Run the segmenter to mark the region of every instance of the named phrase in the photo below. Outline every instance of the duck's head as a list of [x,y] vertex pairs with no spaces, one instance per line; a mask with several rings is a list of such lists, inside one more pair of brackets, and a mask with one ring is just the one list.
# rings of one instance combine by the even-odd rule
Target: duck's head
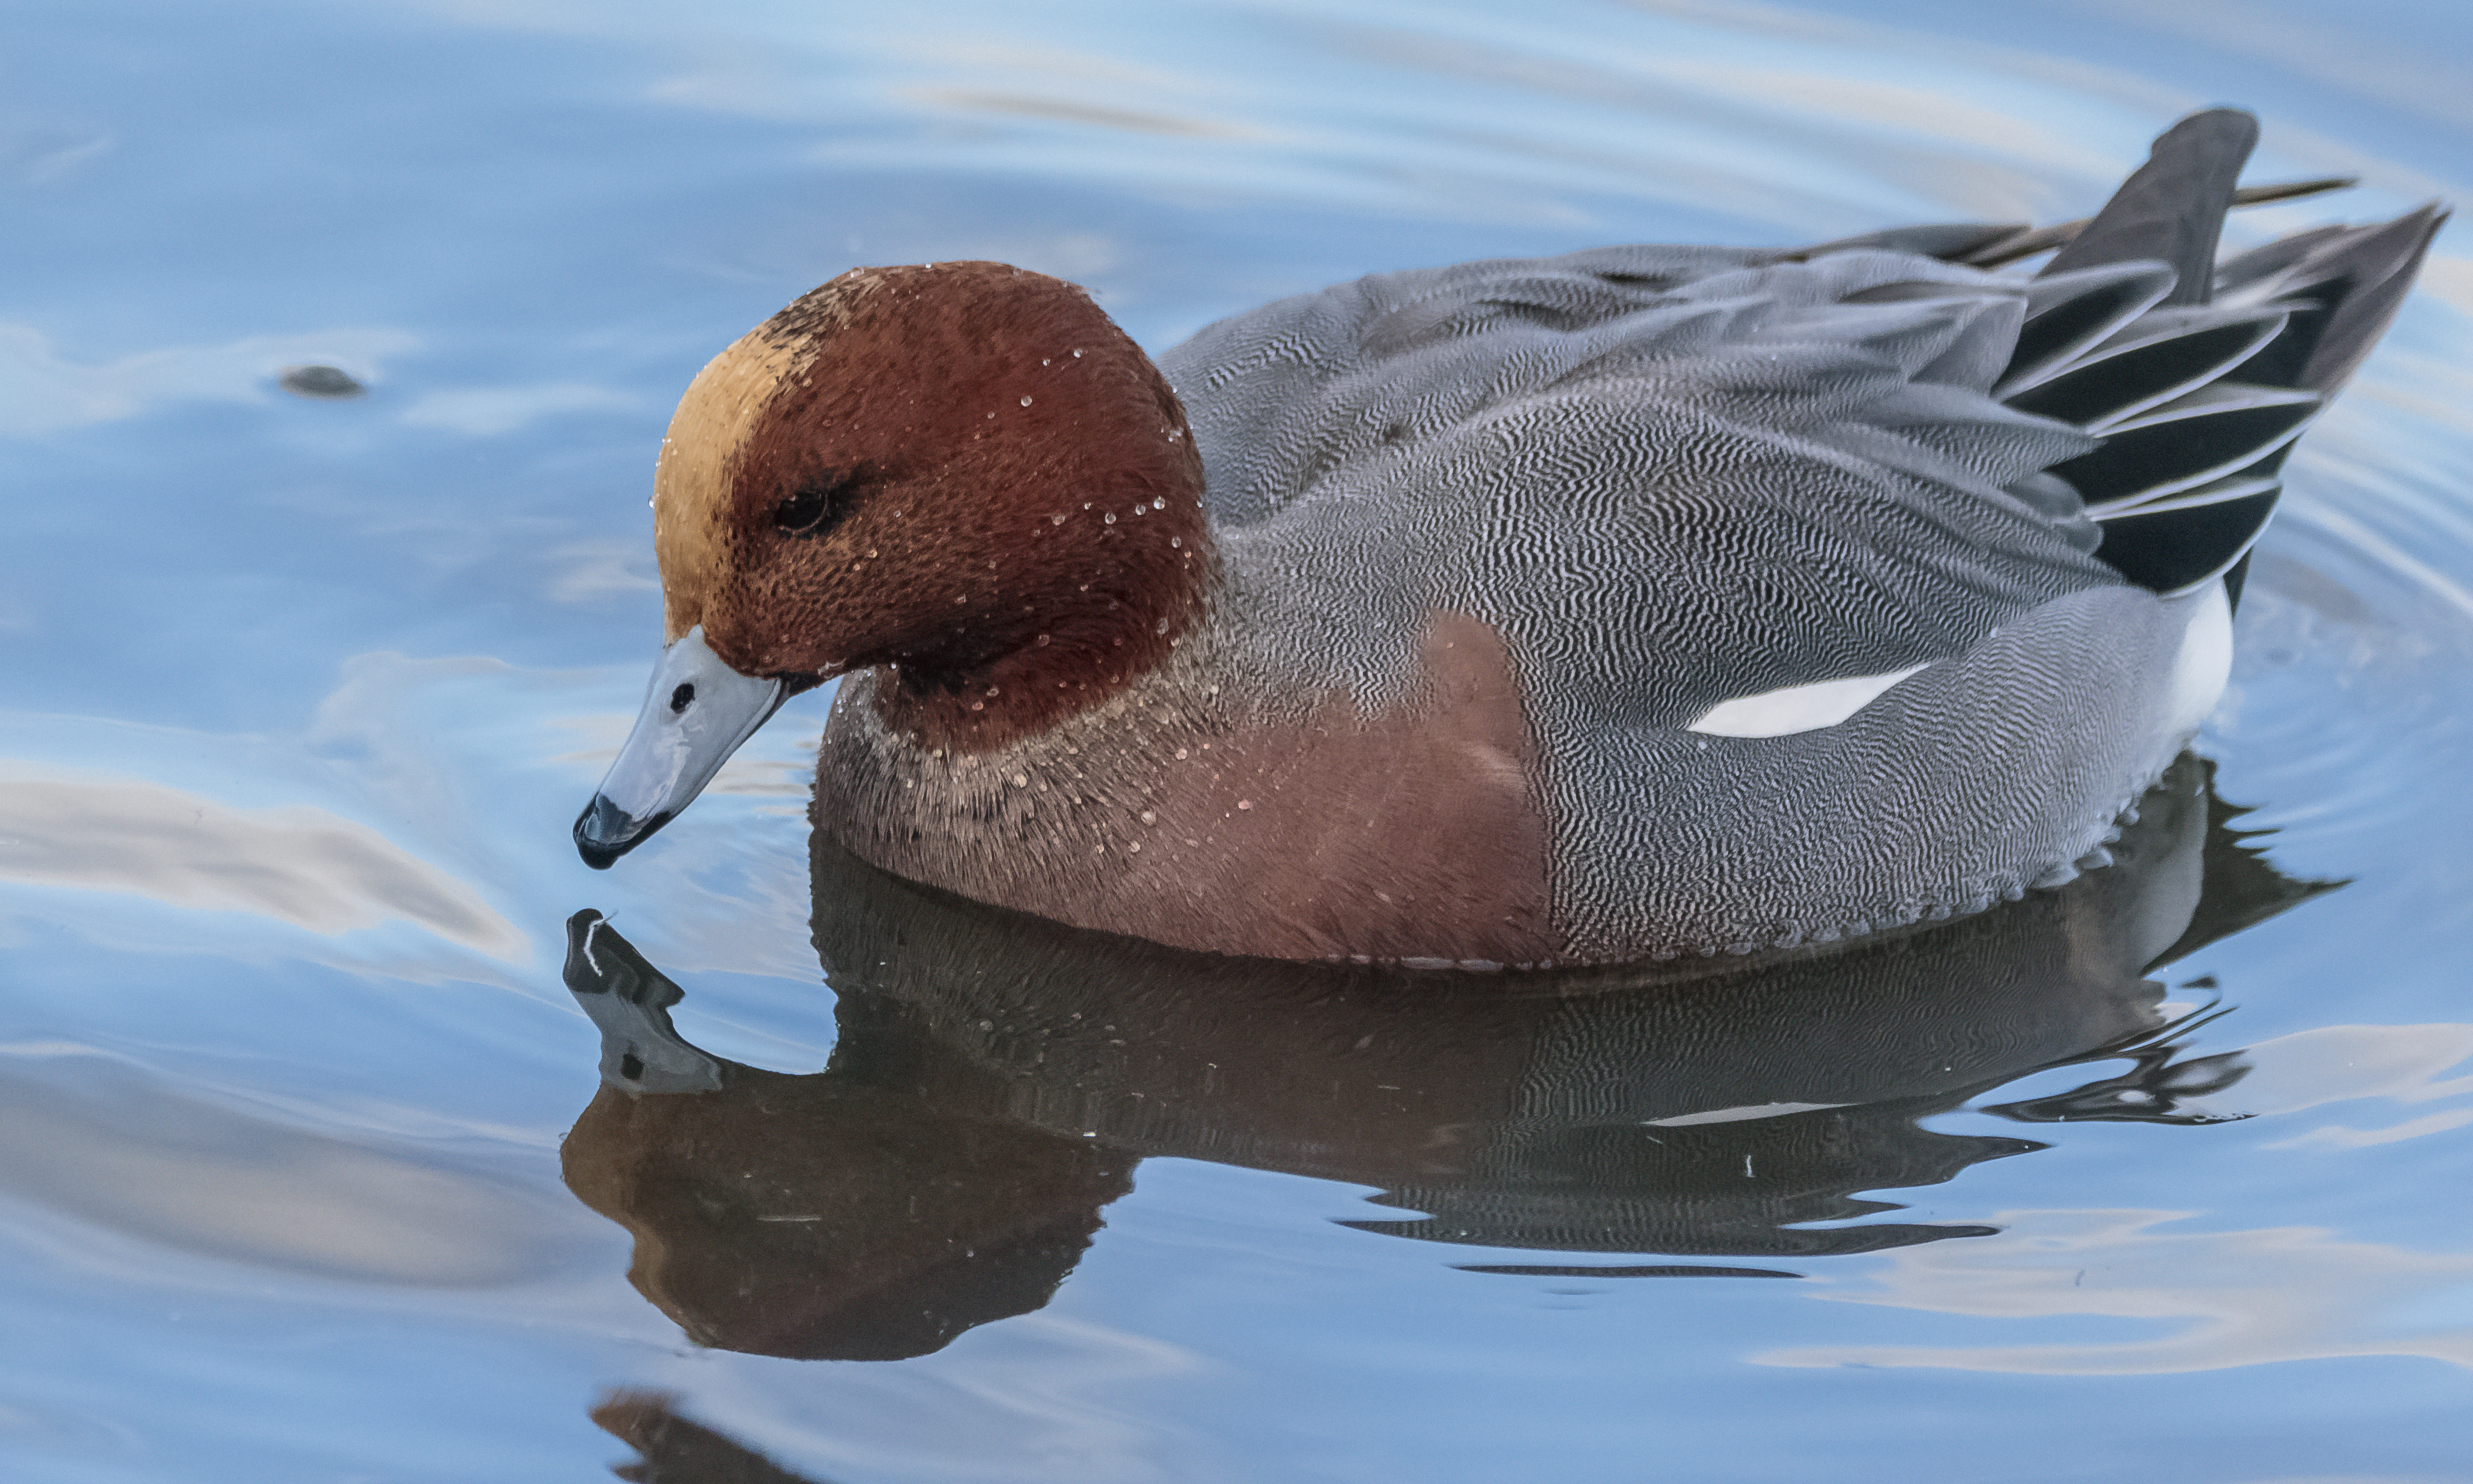
[[667,639],[638,721],[574,833],[586,861],[604,868],[676,815],[788,695],[852,670],[884,667],[874,700],[885,722],[934,746],[971,752],[998,746],[1095,704],[1163,659],[1199,610],[1212,562],[1199,464],[1179,400],[1142,352],[1076,286],[998,263],[969,262],[854,270],[802,298],[719,354],[683,396],[659,459],[654,502]]

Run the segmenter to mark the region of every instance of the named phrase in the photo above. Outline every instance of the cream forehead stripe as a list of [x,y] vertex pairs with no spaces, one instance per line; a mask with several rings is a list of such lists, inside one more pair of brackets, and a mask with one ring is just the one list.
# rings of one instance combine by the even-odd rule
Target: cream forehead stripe
[[708,583],[724,562],[723,520],[732,485],[751,431],[783,380],[800,373],[813,357],[812,342],[774,337],[770,322],[733,343],[702,370],[680,400],[657,462],[654,500],[656,548],[664,588],[666,641],[673,642],[701,620]]

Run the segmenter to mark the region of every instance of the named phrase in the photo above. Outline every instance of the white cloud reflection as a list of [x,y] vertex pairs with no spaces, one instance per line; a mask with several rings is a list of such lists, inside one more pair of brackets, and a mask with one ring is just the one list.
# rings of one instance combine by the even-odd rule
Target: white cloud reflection
[[[2156,124],[2197,101],[2126,71],[2079,66],[1883,25],[1771,7],[1667,1],[1606,9],[1583,28],[1540,27],[1532,15],[1495,9],[1199,8],[1179,28],[1124,28],[1115,16],[965,5],[925,17],[900,9],[826,15],[810,7],[763,3],[733,11],[682,48],[666,12],[655,6],[415,0],[423,8],[479,25],[622,36],[666,46],[676,70],[647,90],[660,104],[824,126],[835,161],[895,168],[970,158],[1015,173],[1136,178],[1181,191],[1195,186],[1197,150],[1208,154],[1210,189],[1472,217],[1569,223],[1595,210],[1585,198],[1601,192],[1715,205],[1818,236],[1879,225],[1881,211],[2026,216],[2108,188]],[[1379,116],[1362,105],[1369,76],[1386,91]],[[1473,119],[1518,120],[1480,134]]]
[[137,778],[45,772],[30,778],[12,765],[0,779],[0,880],[140,895],[174,906],[255,913],[328,937],[401,920],[500,961],[520,961],[528,950],[525,937],[460,879],[412,855],[370,827],[311,805],[243,810],[210,798]]
[[39,186],[64,180],[112,153],[118,143],[114,133],[87,127],[0,127],[0,179],[11,184]]
[[352,1281],[440,1287],[495,1286],[530,1278],[546,1264],[553,1243],[573,1230],[564,1210],[487,1178],[432,1164],[415,1144],[392,1149],[297,1129],[180,1093],[132,1068],[95,1057],[74,1057],[73,1079],[54,1075],[49,1057],[0,1056],[0,1099],[11,1111],[0,1122],[0,1191],[131,1238],[228,1261]]
[[[2192,1213],[2130,1209],[1997,1212],[1998,1235],[1892,1253],[1870,1286],[1814,1292],[1818,1298],[2005,1321],[2113,1319],[2130,1332],[2111,1343],[1813,1347],[1772,1351],[1753,1358],[1776,1366],[1929,1367],[2055,1375],[2151,1375],[2342,1355],[2421,1355],[2473,1368],[2473,1254],[2431,1254],[2340,1238],[2323,1229],[2292,1227],[2222,1232],[2161,1230]],[[2473,1059],[2473,1024],[2327,1025],[2246,1046],[2247,1074],[2221,1092],[2187,1107],[2224,1115],[2288,1116],[2326,1105],[2382,1100],[2411,1109],[2473,1093],[2473,1075],[2449,1075]],[[2383,1127],[2317,1126],[2265,1148],[2337,1152],[2437,1134],[2473,1124],[2473,1107],[2422,1112]]]
[[634,413],[643,405],[639,398],[617,391],[581,383],[553,383],[537,385],[446,389],[423,394],[400,416],[404,424],[477,437],[498,436],[517,431],[541,418],[579,413]]
[[[2473,1058],[2473,1024],[2442,1022],[2402,1026],[2330,1025],[2254,1043],[2242,1052],[2251,1070],[2222,1092],[2186,1104],[2193,1109],[2225,1116],[2288,1114],[2333,1103],[2377,1098],[2412,1106],[2473,1093],[2473,1075],[2443,1076]],[[2352,1148],[2440,1132],[2473,1121],[2473,1108],[2426,1114],[2388,1128],[2367,1131],[2342,1126],[2318,1127],[2267,1148]]]
[[2005,1210],[1991,1218],[2005,1229],[1997,1236],[1909,1248],[1888,1255],[1875,1283],[1867,1290],[1817,1291],[1819,1298],[2003,1321],[2116,1319],[2136,1334],[2109,1343],[2018,1343],[1965,1347],[1855,1345],[1774,1349],[1750,1358],[1774,1366],[1930,1368],[2040,1375],[2154,1375],[2348,1355],[2419,1355],[2473,1369],[2473,1254],[2432,1254],[2338,1238],[2322,1229],[2289,1227],[2213,1233],[2158,1230],[2192,1213],[2136,1209]]
[[2166,6],[2144,0],[2091,0],[2091,8],[2189,36],[2213,50],[2245,55],[2383,104],[2405,108],[2458,129],[2473,127],[2473,94],[2468,94],[2461,56],[2445,45],[2410,47],[2343,19],[2341,11],[2265,4],[2258,0],[2176,0]]
[[662,587],[654,570],[649,543],[641,541],[595,540],[568,544],[551,554],[559,568],[549,586],[550,596],[561,603],[586,603],[632,593],[658,593]]

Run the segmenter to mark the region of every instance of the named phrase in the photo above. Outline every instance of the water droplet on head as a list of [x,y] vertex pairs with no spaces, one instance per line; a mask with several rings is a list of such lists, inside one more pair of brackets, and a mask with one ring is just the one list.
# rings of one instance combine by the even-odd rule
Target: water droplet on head
[[1037,636],[1035,643],[1037,647],[1044,647],[1050,644],[1051,636],[1046,634],[1042,634]]
[[1104,523],[1111,525],[1116,523],[1117,516],[1112,512],[1104,514]]
[[1070,354],[1075,358],[1082,358],[1084,351],[1079,348],[1074,348]]
[[1012,781],[1016,787],[1027,787],[1029,781],[1026,774],[1019,772],[1013,776]]
[[1032,397],[1028,395],[1024,395],[1020,398],[1020,405],[1025,407],[1032,405],[1033,401]]
[[1155,497],[1151,503],[1151,509],[1164,509],[1164,497]]
[[1181,537],[1172,537],[1170,542],[1171,548],[1176,548],[1181,547]]
[[1156,823],[1157,817],[1156,812],[1147,809],[1140,812],[1140,819],[1144,825],[1152,825]]

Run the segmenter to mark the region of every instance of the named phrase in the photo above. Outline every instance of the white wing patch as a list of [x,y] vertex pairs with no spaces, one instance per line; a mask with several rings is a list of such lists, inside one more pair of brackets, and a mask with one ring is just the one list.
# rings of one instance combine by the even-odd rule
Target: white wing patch
[[1811,682],[1724,701],[1711,707],[1685,730],[1701,734],[1751,738],[1774,737],[1826,728],[1843,722],[1898,682],[1929,667],[1929,662],[1890,672]]

